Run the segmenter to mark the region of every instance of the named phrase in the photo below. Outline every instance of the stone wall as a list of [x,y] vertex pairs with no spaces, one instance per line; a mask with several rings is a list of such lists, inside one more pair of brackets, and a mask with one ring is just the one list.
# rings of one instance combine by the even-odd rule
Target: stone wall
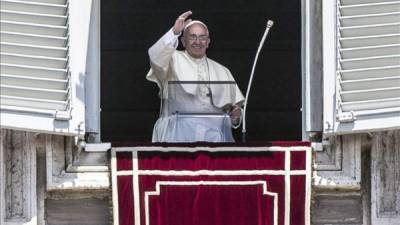
[[61,225],[65,224],[82,225],[109,225],[111,220],[110,207],[110,190],[108,166],[108,157],[106,153],[86,153],[74,147],[74,138],[56,135],[38,134],[27,132],[1,129],[0,152],[0,225],[11,225]]
[[316,172],[314,178],[314,191],[312,213],[312,221],[314,225],[340,225],[344,224],[385,225],[400,225],[400,130],[394,131],[377,132],[366,134],[344,135],[330,138],[322,151],[316,153]]
[[[0,225],[11,225],[64,225],[68,224],[79,225],[101,225],[111,224],[112,210],[108,166],[108,153],[88,153],[74,147],[74,138],[69,137],[8,130],[2,129],[0,143]],[[315,152],[315,166],[312,207],[312,225],[342,225],[346,224],[361,225],[400,225],[400,131],[386,131],[367,134],[357,134],[332,137],[327,140],[323,150]]]

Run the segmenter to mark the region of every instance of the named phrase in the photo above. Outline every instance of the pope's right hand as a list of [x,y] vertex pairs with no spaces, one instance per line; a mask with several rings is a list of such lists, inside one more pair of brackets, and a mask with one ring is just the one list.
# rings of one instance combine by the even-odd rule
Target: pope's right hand
[[182,14],[177,18],[173,27],[173,33],[176,35],[180,34],[183,30],[186,25],[187,24],[193,20],[189,19],[186,19],[193,13],[190,11],[188,11]]

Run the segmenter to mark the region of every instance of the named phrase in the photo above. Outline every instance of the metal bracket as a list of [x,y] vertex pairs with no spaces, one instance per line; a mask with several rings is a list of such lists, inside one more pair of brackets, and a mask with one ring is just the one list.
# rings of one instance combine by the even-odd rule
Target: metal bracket
[[349,112],[344,112],[337,114],[336,118],[339,122],[346,123],[355,121],[357,119],[353,111]]
[[56,111],[55,116],[54,114],[54,119],[56,120],[67,121],[72,119],[72,117],[70,111]]
[[331,144],[328,139],[326,140],[322,140],[322,142],[311,142],[311,146],[314,151],[317,152],[323,152],[324,150],[324,146],[326,149],[326,147],[331,145]]

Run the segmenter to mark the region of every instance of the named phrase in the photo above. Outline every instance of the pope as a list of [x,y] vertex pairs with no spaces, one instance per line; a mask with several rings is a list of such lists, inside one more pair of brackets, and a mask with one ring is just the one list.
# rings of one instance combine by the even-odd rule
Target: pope
[[[231,72],[226,67],[207,57],[206,53],[210,43],[210,35],[208,27],[202,21],[189,19],[193,12],[187,11],[177,18],[172,28],[157,41],[148,51],[151,69],[146,76],[148,80],[156,83],[160,90],[161,105],[160,116],[154,127],[152,141],[157,142],[234,142],[231,127],[236,128],[240,125],[241,117],[241,106],[244,101],[243,95],[236,84]],[[177,108],[209,113],[211,115],[224,114],[229,116],[207,116],[179,117],[179,115],[168,112],[172,105]],[[185,51],[177,50],[179,43],[179,37]],[[171,90],[179,97],[179,101],[173,100]],[[198,85],[185,85],[185,82],[193,82]],[[219,82],[234,85],[213,85]],[[170,86],[174,82],[179,85]]]

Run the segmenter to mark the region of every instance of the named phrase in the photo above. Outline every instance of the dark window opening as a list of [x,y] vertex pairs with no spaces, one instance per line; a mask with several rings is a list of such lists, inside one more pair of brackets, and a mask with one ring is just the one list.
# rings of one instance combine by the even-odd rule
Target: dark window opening
[[[248,105],[247,118],[247,128],[248,140],[301,140],[301,0],[242,1],[209,1],[171,1],[149,0],[147,1],[103,1],[101,6],[101,141],[150,141],[154,124],[158,117],[160,102],[158,96],[158,89],[156,85],[146,80],[145,76],[150,68],[147,52],[148,48],[172,27],[177,16],[188,10],[193,10],[192,18],[201,20],[206,23],[210,30],[211,42],[207,55],[230,69],[244,95],[245,94],[255,54],[265,28],[267,19],[272,19],[275,23],[260,54]],[[234,131],[235,141],[240,141],[241,127]]]

